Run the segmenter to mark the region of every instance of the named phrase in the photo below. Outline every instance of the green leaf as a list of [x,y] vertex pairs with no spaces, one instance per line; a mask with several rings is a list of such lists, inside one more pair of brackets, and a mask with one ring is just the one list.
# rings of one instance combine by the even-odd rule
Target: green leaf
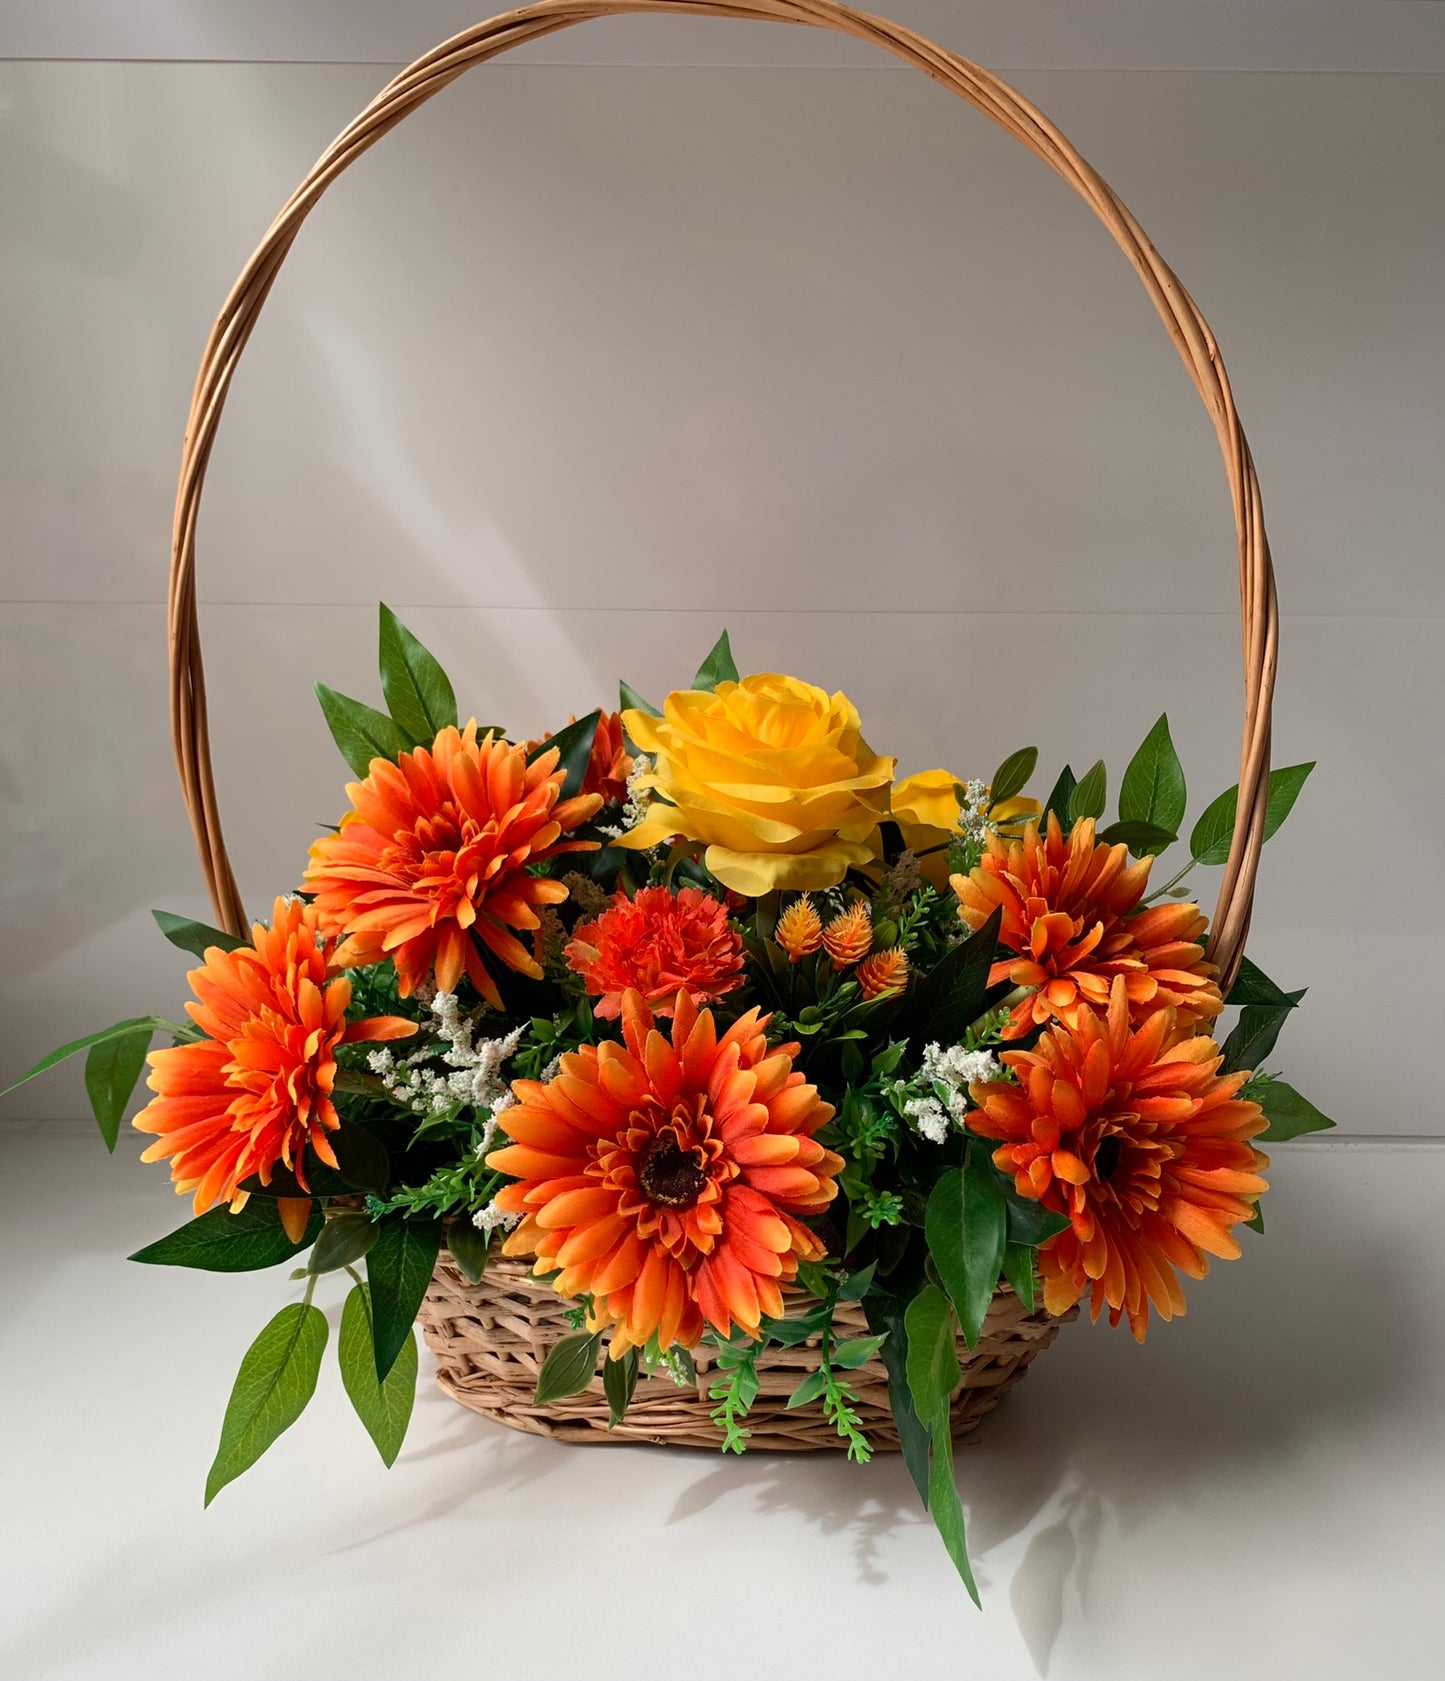
[[637,1348],[630,1348],[618,1359],[609,1358],[604,1362],[603,1373],[604,1392],[609,1408],[609,1430],[622,1421],[632,1400],[638,1379],[639,1363]]
[[[1190,842],[1191,855],[1198,864],[1223,865],[1228,859],[1237,815],[1238,789],[1237,784],[1210,804],[1195,825]],[[1278,830],[1288,816],[1315,763],[1310,762],[1271,771],[1263,840],[1268,841]]]
[[946,1549],[976,1606],[981,1609],[981,1602],[967,1554],[964,1516],[955,1478],[949,1414],[943,1413],[934,1421],[931,1432],[931,1458],[929,1484],[929,1509]]
[[1009,1241],[1005,1248],[1002,1266],[1003,1274],[1019,1298],[1026,1312],[1032,1314],[1035,1310],[1035,1252],[1031,1247]]
[[997,906],[982,926],[934,966],[908,996],[908,1037],[918,1044],[957,1044],[981,1012],[988,992],[988,976],[995,958],[1003,909]]
[[1070,825],[1083,817],[1098,819],[1104,812],[1107,800],[1107,773],[1103,759],[1095,763],[1075,787],[1069,799],[1068,817]]
[[565,772],[560,799],[571,799],[579,794],[586,774],[596,730],[602,715],[598,709],[569,725],[541,743],[528,757],[529,764],[555,748],[559,754],[558,766]]
[[1285,994],[1285,1002],[1280,1005],[1249,1005],[1241,1010],[1239,1020],[1222,1047],[1223,1057],[1221,1072],[1226,1073],[1257,1069],[1272,1052],[1281,1029],[1307,989]]
[[901,1453],[924,1507],[928,1504],[929,1448],[927,1430],[919,1418],[912,1400],[907,1377],[908,1341],[903,1303],[891,1293],[875,1291],[863,1303],[869,1327],[887,1334],[880,1352],[887,1375],[890,1407],[899,1436]]
[[1225,1003],[1230,1006],[1268,1005],[1293,1007],[1291,997],[1245,956],[1241,960],[1236,978]]
[[453,1220],[446,1230],[446,1245],[464,1278],[472,1285],[479,1283],[485,1271],[490,1251],[490,1237],[478,1230],[468,1217],[464,1215]]
[[907,1343],[905,1367],[909,1394],[919,1421],[927,1427],[942,1413],[946,1415],[961,1375],[956,1349],[953,1308],[947,1296],[936,1285],[926,1284],[908,1305],[904,1317]]
[[1253,1214],[1250,1219],[1243,1223],[1246,1228],[1263,1235],[1265,1230],[1263,1204],[1256,1204]]
[[1061,772],[1048,798],[1044,803],[1044,812],[1053,812],[1058,816],[1061,826],[1067,829],[1069,808],[1076,788],[1076,780],[1070,766],[1066,765]]
[[996,805],[1017,795],[1026,785],[1036,768],[1038,756],[1038,747],[1030,746],[1017,751],[1006,758],[995,772],[988,786],[990,803]]
[[381,604],[379,618],[379,665],[382,690],[393,721],[416,744],[430,745],[441,730],[459,723],[453,687],[438,662],[385,604]]
[[562,1337],[548,1353],[539,1372],[534,1399],[537,1405],[546,1405],[582,1392],[594,1378],[601,1346],[601,1334],[578,1331]]
[[314,1392],[328,1332],[325,1315],[310,1303],[292,1303],[282,1309],[259,1334],[244,1356],[225,1413],[219,1446],[206,1480],[205,1503],[208,1507],[220,1489],[247,1470],[300,1415]]
[[936,1182],[925,1211],[925,1234],[929,1252],[957,1312],[964,1339],[970,1348],[976,1344],[999,1280],[1006,1239],[1006,1205],[1000,1178],[986,1151],[975,1142],[969,1148],[964,1167],[947,1170]]
[[395,1462],[405,1437],[415,1399],[419,1364],[415,1337],[410,1332],[384,1382],[377,1379],[369,1294],[366,1284],[356,1284],[347,1296],[339,1326],[338,1356],[343,1385],[355,1411],[389,1469]]
[[180,949],[204,959],[208,948],[217,947],[226,952],[232,951],[246,944],[245,940],[190,918],[159,909],[153,909],[151,914],[165,938]]
[[121,1121],[145,1062],[154,1031],[146,1025],[128,1034],[101,1040],[90,1048],[85,1066],[85,1083],[90,1102],[107,1149],[113,1153],[117,1143]]
[[1177,834],[1147,822],[1122,819],[1099,832],[1097,838],[1105,844],[1112,845],[1123,843],[1136,858],[1158,853],[1177,839]]
[[347,765],[358,778],[366,778],[372,761],[378,758],[395,762],[399,755],[416,744],[414,739],[400,729],[389,716],[317,682],[314,689],[334,741]]
[[1020,1196],[1012,1185],[1005,1183],[1004,1192],[1007,1211],[1006,1222],[1007,1243],[1030,1247],[1037,1247],[1059,1232],[1067,1229],[1070,1223],[1068,1217],[1050,1209],[1040,1202]]
[[838,1287],[835,1299],[841,1301],[860,1301],[868,1292],[872,1286],[878,1263],[874,1261],[845,1277]]
[[635,710],[653,717],[661,717],[663,712],[643,697],[626,682],[622,681],[619,685],[619,695],[620,705],[623,710]]
[[723,681],[738,682],[739,673],[731,651],[728,632],[724,630],[698,670],[691,686],[693,690],[712,692]]
[[376,1136],[364,1127],[353,1122],[344,1121],[329,1137],[338,1165],[338,1171],[347,1185],[355,1189],[381,1195],[386,1192],[390,1177],[390,1165],[386,1150]]
[[831,1356],[831,1364],[836,1369],[852,1370],[862,1367],[878,1353],[885,1339],[883,1333],[865,1337],[850,1339],[834,1347]]
[[1289,1084],[1280,1079],[1259,1082],[1259,1090],[1246,1089],[1240,1095],[1250,1097],[1259,1104],[1269,1123],[1268,1129],[1258,1137],[1258,1142],[1271,1143],[1289,1140],[1310,1133],[1334,1128],[1335,1124]]
[[211,1272],[234,1273],[260,1270],[291,1260],[318,1238],[322,1224],[322,1214],[314,1211],[300,1243],[293,1243],[284,1231],[274,1199],[250,1199],[238,1214],[223,1205],[211,1210],[128,1257],[141,1264],[182,1266]]
[[441,1221],[434,1219],[411,1218],[385,1221],[378,1227],[376,1240],[367,1257],[367,1273],[372,1307],[377,1378],[384,1380],[408,1337],[433,1273],[441,1239]]
[[1187,789],[1183,770],[1172,740],[1166,715],[1161,715],[1126,768],[1120,787],[1118,808],[1121,821],[1147,824],[1175,838],[1184,819],[1187,806]]
[[73,1055],[109,1040],[131,1035],[142,1029],[151,1032],[164,1030],[167,1025],[153,1016],[129,1019],[65,1044],[43,1057],[9,1086],[0,1091],[0,1096],[14,1090]]
[[819,1399],[827,1391],[827,1375],[823,1370],[819,1369],[810,1373],[802,1380],[789,1397],[786,1403],[786,1409],[794,1409]]
[[307,1263],[306,1272],[315,1275],[337,1270],[365,1257],[375,1244],[379,1228],[362,1209],[340,1209],[330,1216],[317,1239]]

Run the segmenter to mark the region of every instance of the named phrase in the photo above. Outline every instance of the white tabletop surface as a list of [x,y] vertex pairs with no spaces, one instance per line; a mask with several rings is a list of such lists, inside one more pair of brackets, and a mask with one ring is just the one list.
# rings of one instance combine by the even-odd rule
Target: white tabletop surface
[[228,1277],[128,1265],[123,1257],[185,1215],[127,1138],[113,1162],[96,1139],[70,1127],[0,1132],[0,1255],[5,1353],[0,1393],[0,1676],[37,1681],[290,1677],[688,1676],[916,1675],[1096,1681],[1329,1681],[1368,1672],[1408,1681],[1441,1674],[1442,1469],[1445,1465],[1445,1301],[1436,1233],[1445,1189],[1445,1144],[1309,1143],[1277,1149],[1264,1239],[1246,1235],[1247,1257],[1191,1287],[1188,1319],[1155,1329],[1144,1349],[1105,1327],[1069,1326],[958,1462],[985,1611],[968,1604],[896,1458],[858,1469],[831,1455],[730,1458],[636,1447],[570,1448],[511,1433],[464,1412],[426,1385],[398,1464],[387,1474],[344,1400],[331,1346],[313,1406],[262,1462],[203,1513],[200,1494],[237,1361],[262,1322],[297,1289],[280,1272]]

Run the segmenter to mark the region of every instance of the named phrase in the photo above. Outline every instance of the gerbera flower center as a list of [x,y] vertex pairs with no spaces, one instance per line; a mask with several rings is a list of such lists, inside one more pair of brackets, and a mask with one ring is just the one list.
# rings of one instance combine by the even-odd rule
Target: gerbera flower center
[[708,1176],[702,1163],[702,1150],[696,1147],[684,1149],[673,1131],[669,1130],[653,1140],[643,1157],[638,1174],[640,1187],[652,1202],[676,1208],[693,1204],[708,1182]]

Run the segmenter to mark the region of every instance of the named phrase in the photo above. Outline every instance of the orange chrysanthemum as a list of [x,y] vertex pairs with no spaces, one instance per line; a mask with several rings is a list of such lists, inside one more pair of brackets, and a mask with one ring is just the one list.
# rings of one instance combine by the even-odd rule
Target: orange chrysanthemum
[[867,955],[872,945],[873,933],[870,908],[866,902],[861,900],[854,903],[832,920],[823,931],[822,941],[835,970],[839,971],[858,962]]
[[560,904],[568,895],[561,882],[531,874],[529,868],[561,853],[595,849],[596,841],[561,838],[600,809],[596,793],[561,801],[562,776],[554,749],[527,764],[525,749],[489,735],[479,741],[474,719],[463,732],[449,726],[430,748],[401,754],[397,763],[373,759],[369,776],[346,787],[354,809],[344,815],[339,832],[314,842],[305,885],[313,892],[321,930],[344,942],[333,956],[338,966],[359,967],[394,957],[401,996],[409,996],[434,968],[436,986],[451,992],[464,971],[482,998],[501,1009],[500,995],[482,957],[483,947],[514,971],[540,980],[542,968],[511,930],[537,930],[536,907]]
[[860,985],[865,1000],[871,1000],[883,994],[902,990],[908,984],[909,962],[906,953],[899,947],[870,954],[858,966],[855,977]]
[[[624,731],[620,713],[601,713],[593,738],[589,759],[580,790],[583,795],[597,794],[605,805],[625,803],[628,797],[628,780],[634,767],[633,758],[626,751]],[[526,744],[529,753],[552,739],[550,730],[541,738]],[[569,719],[569,724],[576,722],[575,716]]]
[[157,1095],[135,1119],[135,1128],[158,1137],[142,1154],[145,1161],[169,1158],[177,1193],[193,1192],[197,1215],[222,1200],[238,1211],[247,1199],[239,1184],[255,1175],[268,1185],[278,1161],[291,1170],[302,1189],[308,1189],[301,1155],[308,1143],[325,1164],[337,1166],[328,1135],[340,1123],[332,1102],[337,1046],[349,1042],[397,1039],[415,1033],[415,1024],[396,1016],[346,1022],[352,984],[344,977],[328,980],[313,908],[298,900],[277,899],[272,927],[254,926],[252,947],[207,950],[204,964],[188,976],[199,1001],[186,1007],[205,1039],[151,1052],[148,1085]]
[[756,1335],[762,1316],[783,1313],[782,1287],[795,1277],[799,1259],[821,1259],[825,1246],[801,1220],[821,1213],[834,1198],[842,1160],[812,1138],[834,1113],[792,1063],[798,1045],[767,1046],[767,1019],[753,1008],[718,1037],[712,1016],[684,992],[678,997],[670,1042],[639,995],[629,991],[622,1006],[624,1044],[606,1042],[563,1057],[559,1074],[548,1083],[514,1082],[517,1104],[506,1111],[504,1125],[513,1142],[489,1154],[486,1164],[518,1179],[495,1197],[498,1208],[525,1217],[505,1243],[506,1254],[535,1255],[537,1274],[556,1273],[555,1288],[564,1295],[590,1294],[597,1326],[611,1323],[613,1358],[657,1335],[661,1345],[696,1346],[707,1323],[727,1335],[735,1325]]
[[565,951],[566,960],[597,999],[593,1013],[607,1020],[620,1015],[622,995],[630,989],[639,992],[657,1015],[672,1015],[680,992],[685,988],[698,1003],[712,1003],[743,984],[742,941],[729,922],[726,904],[695,887],[687,886],[675,893],[663,886],[642,888],[631,901],[620,891],[609,908],[594,920],[579,925]]
[[1223,1008],[1213,966],[1205,962],[1201,939],[1207,922],[1196,904],[1159,905],[1135,912],[1147,888],[1152,856],[1129,863],[1127,846],[1098,844],[1092,819],[1080,818],[1066,840],[1052,811],[1044,834],[1031,822],[1020,840],[990,833],[981,862],[970,874],[951,877],[963,921],[976,930],[1002,905],[1000,944],[1017,954],[992,966],[990,985],[1003,980],[1038,989],[1014,1007],[1002,1036],[1014,1040],[1053,1018],[1076,1029],[1084,1013],[1106,1009],[1114,977],[1124,977],[1132,1018],[1137,1022],[1164,1006],[1174,1008],[1181,1028],[1212,1020]]
[[1186,1309],[1176,1270],[1194,1278],[1205,1276],[1210,1255],[1232,1260],[1241,1253],[1231,1227],[1250,1218],[1266,1183],[1260,1172],[1269,1161],[1248,1142],[1268,1124],[1258,1106],[1237,1096],[1248,1074],[1218,1075],[1219,1051],[1211,1039],[1179,1028],[1171,1010],[1157,1011],[1136,1031],[1130,1026],[1126,979],[1115,977],[1105,1018],[1084,1011],[1075,1028],[1053,1027],[1033,1050],[1003,1053],[1020,1083],[977,1083],[970,1092],[980,1109],[968,1117],[971,1130],[1002,1143],[993,1156],[998,1169],[1014,1174],[1019,1192],[1070,1218],[1070,1226],[1039,1248],[1045,1305],[1052,1314],[1064,1313],[1088,1291],[1095,1320],[1107,1302],[1112,1325],[1127,1313],[1135,1338],[1144,1340],[1150,1303],[1166,1321]]
[[782,912],[776,925],[774,939],[793,964],[820,950],[823,944],[823,928],[821,920],[809,894],[804,893]]

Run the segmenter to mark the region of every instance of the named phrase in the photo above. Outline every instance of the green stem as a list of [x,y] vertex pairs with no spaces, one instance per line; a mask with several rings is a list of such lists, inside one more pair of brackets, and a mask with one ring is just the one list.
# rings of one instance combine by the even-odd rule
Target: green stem
[[1162,897],[1181,882],[1192,870],[1195,866],[1195,861],[1192,857],[1170,880],[1144,898],[1141,902],[1141,907],[1149,904]]

